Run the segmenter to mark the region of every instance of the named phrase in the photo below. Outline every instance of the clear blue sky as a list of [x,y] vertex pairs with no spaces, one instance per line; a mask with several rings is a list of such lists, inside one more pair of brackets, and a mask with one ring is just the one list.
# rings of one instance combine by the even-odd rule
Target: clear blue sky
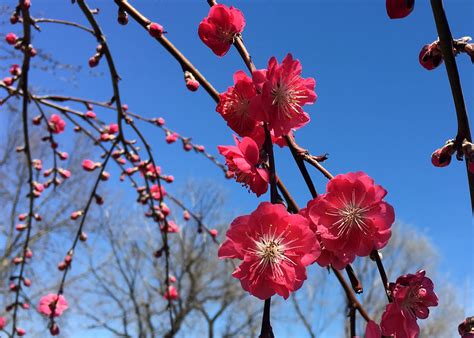
[[[398,220],[412,225],[428,234],[439,249],[443,271],[459,284],[468,279],[472,282],[474,268],[472,242],[474,236],[466,176],[463,163],[454,162],[447,168],[434,168],[430,162],[430,153],[455,135],[456,126],[454,107],[444,66],[429,73],[418,64],[418,54],[421,46],[438,38],[428,1],[417,1],[415,11],[405,20],[389,20],[385,12],[384,1],[328,1],[237,1],[230,3],[243,11],[248,23],[243,34],[245,42],[258,68],[263,68],[272,55],[281,60],[289,51],[302,62],[304,76],[317,79],[318,102],[307,109],[313,121],[296,134],[298,142],[316,154],[330,153],[326,167],[335,174],[363,170],[389,191],[387,199],[395,208]],[[116,59],[116,64],[122,78],[121,89],[123,98],[132,110],[148,116],[164,116],[169,126],[203,144],[214,154],[218,144],[232,144],[231,133],[215,110],[215,104],[201,88],[196,94],[186,90],[180,66],[133,21],[125,27],[116,24],[116,8],[111,1],[90,1],[90,5],[101,8],[99,19]],[[232,73],[245,68],[235,49],[219,60],[197,37],[197,26],[208,11],[206,1],[137,1],[131,2],[152,20],[161,23],[168,32],[168,38],[182,50],[220,92],[232,84]],[[68,63],[85,66],[76,84],[59,81],[54,82],[33,74],[31,83],[61,93],[106,100],[113,96],[107,76],[90,76],[86,61],[95,51],[95,41],[86,33],[73,29],[44,24],[42,34],[35,33],[35,46]],[[161,132],[145,127],[147,137],[151,140],[159,162],[166,172],[174,174],[177,186],[189,177],[219,181],[228,189],[230,201],[235,213],[247,213],[256,207],[257,200],[234,182],[224,180],[220,172],[198,155],[182,153],[179,145],[166,146]],[[277,170],[300,204],[304,205],[310,196],[287,150],[277,149]],[[446,3],[448,17],[454,37],[474,34],[472,1],[451,0]],[[84,21],[77,7],[63,1],[33,1],[33,15]],[[472,114],[474,99],[473,67],[466,55],[457,58],[468,109]],[[325,179],[314,172],[314,177],[319,191],[324,191]],[[108,72],[104,61],[96,70]]]

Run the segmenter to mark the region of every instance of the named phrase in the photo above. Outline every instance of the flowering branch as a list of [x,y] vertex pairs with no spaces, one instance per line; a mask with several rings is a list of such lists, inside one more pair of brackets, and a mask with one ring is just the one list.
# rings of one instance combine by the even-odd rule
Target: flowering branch
[[[439,37],[441,51],[448,76],[455,105],[458,128],[455,140],[458,149],[460,148],[465,140],[472,142],[470,129],[465,102],[464,99],[458,70],[455,58],[453,54],[453,39],[444,9],[443,4],[441,0],[431,0],[431,5]],[[466,158],[466,167],[469,185],[472,212],[474,213],[474,173],[470,172],[468,168],[469,161]]]
[[[14,289],[15,293],[15,300],[13,306],[13,316],[11,337],[15,337],[15,334],[24,334],[24,330],[17,326],[17,318],[20,294],[24,280],[24,271],[27,259],[27,255],[32,226],[32,222],[34,215],[34,187],[33,176],[32,159],[29,139],[28,122],[28,96],[24,94],[22,105],[22,120],[23,124],[24,150],[27,163],[28,171],[28,179],[29,191],[28,196],[29,202],[29,206],[27,218],[27,230],[22,252],[19,275]],[[28,90],[28,76],[31,56],[30,51],[31,33],[29,7],[24,0],[20,0],[19,4],[23,18],[23,32],[24,34],[22,42],[24,55],[22,67],[22,75],[20,81],[20,86],[25,94]]]

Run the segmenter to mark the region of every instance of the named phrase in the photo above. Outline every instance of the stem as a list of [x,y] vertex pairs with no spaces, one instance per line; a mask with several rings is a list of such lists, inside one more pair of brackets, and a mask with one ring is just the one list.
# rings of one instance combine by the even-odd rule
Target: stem
[[264,308],[261,332],[259,338],[274,338],[274,336],[271,325],[270,320],[270,316],[271,298],[270,298],[266,300],[265,299]]
[[347,265],[345,269],[351,283],[353,290],[358,294],[364,293],[363,292],[363,288],[362,284],[355,273],[355,272],[350,264],[348,265]]
[[30,61],[30,59],[31,26],[29,8],[25,5],[24,0],[20,0],[20,6],[22,11],[23,21],[23,29],[24,35],[23,39],[24,55],[22,67],[21,86],[23,92],[22,113],[22,118],[24,143],[24,152],[26,157],[28,170],[28,174],[29,194],[28,192],[29,205],[27,221],[27,231],[25,241],[22,250],[22,258],[19,275],[17,282],[15,293],[15,300],[13,313],[11,338],[15,336],[17,327],[17,318],[20,294],[24,271],[26,263],[26,255],[31,235],[32,222],[34,210],[34,194],[32,160],[29,140],[28,119],[28,104],[29,98],[27,94],[28,90],[28,76]]
[[[464,99],[458,70],[455,58],[453,54],[453,40],[449,25],[443,6],[442,0],[431,0],[431,5],[439,37],[441,50],[443,57],[455,105],[458,128],[456,139],[456,143],[460,146],[464,140],[472,143],[470,128]],[[468,170],[468,162],[466,159],[466,168],[469,186],[472,213],[474,213],[474,174]]]
[[380,256],[379,252],[377,250],[373,250],[370,256],[371,259],[375,260],[378,269],[384,288],[387,298],[389,302],[393,302],[392,301],[389,289],[389,284],[387,276],[382,262]]
[[354,306],[351,304],[349,304],[350,310],[349,308],[350,324],[350,336],[351,338],[355,338],[356,336],[356,312]]

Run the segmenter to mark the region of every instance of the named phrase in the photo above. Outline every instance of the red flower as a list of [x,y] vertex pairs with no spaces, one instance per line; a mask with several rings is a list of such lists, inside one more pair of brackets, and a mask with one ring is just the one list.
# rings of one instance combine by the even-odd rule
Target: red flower
[[253,72],[253,80],[258,89],[261,89],[261,95],[258,96],[259,100],[252,105],[250,110],[253,117],[260,121],[268,122],[270,127],[274,132],[274,136],[277,137],[288,134],[293,129],[297,129],[305,125],[310,121],[310,116],[301,108],[306,104],[311,104],[316,101],[317,96],[314,90],[316,83],[313,78],[309,78],[303,79],[301,76],[302,68],[299,60],[294,60],[291,54],[288,54],[280,65],[274,56],[270,59],[268,65],[268,70],[261,70]]
[[425,277],[425,271],[421,270],[414,274],[409,274],[401,276],[397,279],[395,283],[390,283],[389,287],[392,296],[393,302],[387,305],[386,309],[382,316],[381,324],[382,334],[386,336],[394,335],[398,338],[413,338],[418,337],[419,329],[416,318],[425,319],[429,316],[429,311],[428,307],[438,306],[438,299],[433,289],[434,287],[433,283],[429,278]]
[[43,297],[42,297],[38,306],[38,311],[46,316],[51,316],[54,308],[54,312],[53,316],[56,317],[61,316],[64,311],[68,308],[68,303],[64,296],[55,294],[49,294]]
[[63,132],[65,128],[66,123],[65,122],[59,115],[53,114],[50,118],[48,122],[48,124],[52,132],[53,133],[58,134]]
[[245,20],[241,11],[233,7],[228,7],[219,3],[219,5],[212,6],[207,17],[203,19],[199,25],[198,32],[200,38],[216,55],[223,56],[227,53],[236,35],[241,33],[245,25]]
[[241,183],[246,186],[258,196],[263,194],[268,190],[269,175],[268,170],[261,168],[257,168],[259,161],[259,149],[254,140],[249,137],[245,137],[240,141],[234,136],[236,146],[218,146],[219,151],[225,158],[229,171],[233,173],[237,182]]
[[239,71],[234,74],[234,86],[229,87],[226,92],[219,94],[219,102],[216,108],[216,110],[224,119],[232,130],[242,137],[246,136],[250,136],[256,127],[257,121],[249,115],[249,110],[252,99],[257,95],[256,89],[251,78],[246,75],[243,71]]
[[179,294],[177,290],[174,286],[169,286],[167,292],[166,290],[163,297],[167,300],[175,300],[179,299]]
[[10,45],[14,45],[16,42],[18,38],[14,33],[8,33],[5,38],[6,42]]
[[423,46],[419,54],[419,62],[426,70],[431,70],[439,66],[443,61],[443,57],[441,51],[439,47],[439,43],[440,42],[436,41],[428,45]]
[[227,239],[220,247],[218,253],[219,258],[235,258],[243,261],[233,273],[233,277],[240,279],[242,287],[251,294],[261,299],[267,299],[276,293],[286,298],[294,291],[300,288],[306,278],[306,267],[314,262],[320,254],[320,248],[315,236],[309,227],[308,221],[303,216],[290,214],[283,205],[263,202],[249,215],[237,217],[232,223],[226,234]]
[[386,0],[386,8],[388,16],[392,19],[404,18],[405,17],[409,15],[412,11],[414,7],[414,0]]
[[369,176],[361,172],[338,175],[328,182],[326,194],[318,196],[313,203],[308,204],[308,216],[320,232],[322,241],[325,247],[336,254],[339,258],[345,255],[351,257],[352,255],[367,256],[375,249],[381,249],[386,245],[391,235],[391,226],[394,221],[394,209],[387,203],[383,199],[387,192],[380,186],[375,184]]

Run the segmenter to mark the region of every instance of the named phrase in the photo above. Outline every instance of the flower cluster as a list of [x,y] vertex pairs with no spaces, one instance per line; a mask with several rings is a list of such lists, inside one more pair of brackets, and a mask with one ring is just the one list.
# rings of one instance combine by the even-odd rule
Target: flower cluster
[[380,328],[375,322],[370,322],[367,327],[366,337],[371,338],[379,338],[382,336],[390,336],[400,338],[417,338],[420,330],[416,319],[426,319],[429,314],[429,307],[433,307],[438,305],[438,299],[434,291],[434,286],[432,280],[425,276],[425,271],[421,270],[416,273],[400,276],[395,283],[390,283],[389,288],[392,300],[386,307],[381,319]]

